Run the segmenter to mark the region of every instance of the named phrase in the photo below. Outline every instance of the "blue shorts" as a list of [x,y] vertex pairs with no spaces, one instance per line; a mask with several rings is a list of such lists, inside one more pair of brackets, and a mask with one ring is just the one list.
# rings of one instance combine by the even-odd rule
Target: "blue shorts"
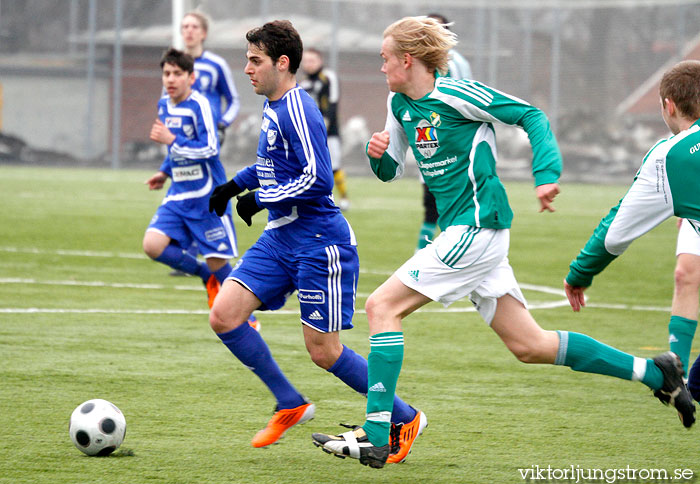
[[226,213],[222,218],[213,212],[197,213],[201,218],[193,218],[185,217],[169,209],[167,203],[158,208],[146,231],[156,231],[169,237],[180,247],[186,250],[191,245],[193,241],[197,243],[199,252],[206,258],[211,257],[229,259],[237,256],[236,234],[230,216]]
[[300,317],[302,323],[324,333],[353,328],[352,319],[355,308],[355,301],[359,271],[359,259],[356,247],[352,245],[334,245],[290,250],[277,244],[263,232],[260,238],[239,260],[228,278],[238,282],[255,294],[262,303],[260,310],[277,310],[285,304],[287,298],[296,290],[300,306]]

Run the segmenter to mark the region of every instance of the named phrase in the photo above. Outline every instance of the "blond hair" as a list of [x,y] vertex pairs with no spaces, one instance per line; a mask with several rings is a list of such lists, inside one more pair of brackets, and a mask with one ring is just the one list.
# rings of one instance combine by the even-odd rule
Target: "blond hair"
[[424,16],[405,17],[395,22],[386,28],[383,34],[384,38],[391,36],[394,42],[395,54],[402,55],[407,53],[423,62],[430,71],[437,71],[442,75],[446,75],[448,70],[449,50],[455,47],[457,43],[456,35],[435,19]]
[[205,33],[208,33],[209,25],[209,17],[202,12],[197,10],[192,11],[188,12],[183,16],[183,19],[189,16],[195,18],[199,23]]

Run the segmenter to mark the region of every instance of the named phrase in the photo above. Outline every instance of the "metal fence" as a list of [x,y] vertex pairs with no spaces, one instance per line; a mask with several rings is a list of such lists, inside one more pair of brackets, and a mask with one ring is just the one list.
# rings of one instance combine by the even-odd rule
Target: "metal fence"
[[[630,176],[653,141],[667,133],[658,109],[658,80],[664,69],[683,58],[700,58],[700,11],[697,0],[445,0],[438,2],[381,0],[211,0],[196,2],[189,0],[0,0],[0,134],[0,159],[20,163],[64,162],[117,167],[158,163],[161,153],[148,142],[148,132],[160,91],[158,61],[161,51],[173,42],[173,26],[184,11],[197,6],[214,18],[206,46],[229,60],[242,102],[241,114],[228,135],[222,158],[232,168],[253,160],[262,100],[253,93],[244,74],[245,30],[273,18],[290,18],[307,44],[325,50],[328,64],[337,71],[341,82],[340,111],[346,168],[355,174],[368,172],[361,150],[369,133],[384,126],[386,87],[378,56],[383,28],[400,17],[438,12],[450,19],[460,40],[458,50],[471,62],[474,78],[533,103],[547,112],[564,154],[566,176],[575,179]],[[529,154],[527,139],[515,128],[499,128],[500,170],[507,177],[528,176]]]

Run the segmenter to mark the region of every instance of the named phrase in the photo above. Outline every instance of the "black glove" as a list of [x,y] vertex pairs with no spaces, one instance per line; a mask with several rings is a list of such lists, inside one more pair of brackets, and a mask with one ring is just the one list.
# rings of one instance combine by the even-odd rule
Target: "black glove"
[[232,178],[229,182],[215,187],[209,199],[209,212],[216,212],[219,217],[223,216],[226,210],[228,202],[231,198],[241,193],[244,189],[237,185],[237,184]]
[[240,217],[248,226],[252,226],[252,216],[264,209],[258,205],[255,196],[256,191],[252,191],[237,197],[238,201],[236,205],[236,210]]
[[227,127],[223,125],[219,125],[217,129],[217,133],[220,147],[221,146],[223,146],[226,135],[225,131]]

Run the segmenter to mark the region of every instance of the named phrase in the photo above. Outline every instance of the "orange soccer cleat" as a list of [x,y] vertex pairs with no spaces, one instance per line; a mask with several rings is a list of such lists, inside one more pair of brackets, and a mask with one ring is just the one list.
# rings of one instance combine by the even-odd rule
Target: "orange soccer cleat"
[[411,451],[411,448],[416,439],[423,431],[427,424],[427,418],[422,411],[417,410],[417,415],[412,421],[404,424],[392,424],[390,434],[391,452],[386,463],[400,463],[404,461]]
[[208,296],[208,305],[211,310],[215,299],[220,289],[220,284],[214,275],[212,274],[207,281],[205,285]]
[[260,430],[253,438],[252,443],[252,447],[263,447],[277,442],[285,433],[289,429],[295,425],[304,423],[314,418],[315,412],[315,405],[311,402],[291,409],[277,410],[264,429]]

